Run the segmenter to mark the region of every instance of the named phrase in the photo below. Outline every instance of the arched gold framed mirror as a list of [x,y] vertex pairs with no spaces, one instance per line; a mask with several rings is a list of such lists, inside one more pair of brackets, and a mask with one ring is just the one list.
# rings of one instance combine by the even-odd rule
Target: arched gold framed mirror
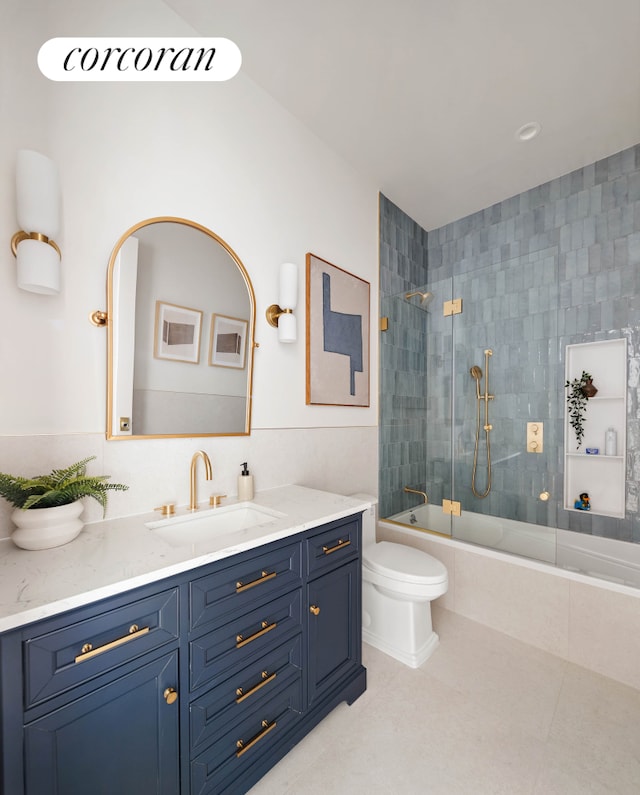
[[144,220],[127,230],[116,243],[109,261],[107,279],[108,370],[107,387],[107,440],[173,437],[244,435],[250,434],[253,355],[255,327],[255,296],[249,275],[235,252],[214,232],[191,220],[167,216]]

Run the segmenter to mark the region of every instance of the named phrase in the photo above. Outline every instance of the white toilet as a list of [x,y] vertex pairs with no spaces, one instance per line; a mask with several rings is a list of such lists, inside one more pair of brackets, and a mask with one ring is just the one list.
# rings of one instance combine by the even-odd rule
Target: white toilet
[[354,495],[371,503],[371,507],[363,513],[362,595],[363,607],[362,636],[364,641],[413,668],[418,667],[429,658],[439,643],[438,635],[433,631],[431,617],[431,601],[446,593],[448,586],[448,572],[443,564],[423,551],[400,544],[383,541],[376,544],[377,500],[369,495]]

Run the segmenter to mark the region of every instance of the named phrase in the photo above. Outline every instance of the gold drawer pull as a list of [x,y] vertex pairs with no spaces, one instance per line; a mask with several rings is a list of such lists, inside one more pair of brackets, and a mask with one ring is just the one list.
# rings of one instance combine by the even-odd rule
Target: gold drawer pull
[[175,688],[171,687],[167,687],[164,691],[163,696],[165,699],[166,703],[170,705],[174,703],[178,699],[178,694]]
[[236,637],[236,648],[240,648],[276,628],[277,624],[276,621],[270,624],[265,620],[261,622],[262,629],[245,639],[240,633]]
[[320,613],[320,607],[315,605],[311,605],[310,607],[310,611],[314,616],[318,616]]
[[277,674],[274,672],[269,675],[266,671],[262,671],[262,681],[252,687],[246,692],[240,687],[236,689],[236,703],[240,703],[250,696],[275,679]]
[[236,757],[240,757],[254,745],[268,734],[271,730],[275,728],[277,724],[275,720],[271,723],[264,719],[261,724],[263,728],[258,734],[245,744],[245,742],[241,739],[236,742],[237,751],[236,752]]
[[325,555],[330,554],[351,544],[351,540],[346,540],[340,539],[335,547],[331,547],[323,546],[323,551]]
[[94,649],[91,643],[85,643],[82,647],[81,654],[75,657],[75,663],[84,661],[130,641],[147,633],[150,631],[150,627],[144,627],[141,629],[134,623],[129,629],[128,634],[108,643]]
[[269,573],[263,570],[261,576],[255,580],[245,584],[240,581],[236,582],[236,593],[240,593],[253,587],[276,577],[278,572],[273,572]]

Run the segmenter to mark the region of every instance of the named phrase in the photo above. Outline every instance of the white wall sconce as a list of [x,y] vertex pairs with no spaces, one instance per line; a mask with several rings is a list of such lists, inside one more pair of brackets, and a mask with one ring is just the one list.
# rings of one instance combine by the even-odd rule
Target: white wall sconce
[[278,328],[278,338],[280,343],[294,343],[297,338],[296,318],[292,311],[297,307],[298,273],[297,265],[292,263],[284,263],[280,265],[279,284],[279,304],[271,304],[266,311],[266,316],[270,325]]
[[59,231],[60,215],[60,189],[58,171],[55,163],[40,153],[30,150],[19,150],[17,156],[16,179],[16,193],[17,215],[20,230],[14,234],[11,240],[11,249],[17,261],[17,283],[19,288],[27,291],[52,295],[59,293],[61,280],[60,266],[61,254],[60,249],[53,239]]

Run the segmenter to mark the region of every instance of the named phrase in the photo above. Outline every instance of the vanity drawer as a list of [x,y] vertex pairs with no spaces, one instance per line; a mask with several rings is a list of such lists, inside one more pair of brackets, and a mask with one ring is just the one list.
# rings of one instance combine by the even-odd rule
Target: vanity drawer
[[292,680],[300,677],[302,661],[302,638],[300,634],[293,638],[236,673],[192,703],[190,707],[191,756],[196,756],[220,734],[225,732],[258,706],[289,685]]
[[310,576],[325,572],[341,565],[348,560],[358,556],[360,545],[361,516],[359,515],[345,520],[336,521],[328,528],[309,538],[306,542],[308,571]]
[[246,791],[235,783],[250,765],[268,756],[270,750],[299,718],[302,707],[302,686],[301,677],[297,677],[287,688],[267,699],[229,731],[223,733],[210,747],[191,762],[191,795],[219,795],[224,792],[237,793]]
[[170,641],[178,639],[178,589],[171,590],[135,601],[97,616],[49,631],[29,639],[24,643],[25,691],[25,707],[30,707],[104,673]]
[[265,652],[273,648],[299,632],[301,628],[301,614],[302,592],[300,588],[257,608],[212,631],[190,643],[190,685],[192,690],[212,680],[225,678],[249,664],[252,660],[261,659]]
[[213,622],[228,621],[235,615],[241,614],[251,607],[300,585],[302,573],[301,558],[301,542],[295,542],[248,558],[244,554],[242,562],[221,569],[212,574],[193,581],[190,585],[190,625],[192,630]]

